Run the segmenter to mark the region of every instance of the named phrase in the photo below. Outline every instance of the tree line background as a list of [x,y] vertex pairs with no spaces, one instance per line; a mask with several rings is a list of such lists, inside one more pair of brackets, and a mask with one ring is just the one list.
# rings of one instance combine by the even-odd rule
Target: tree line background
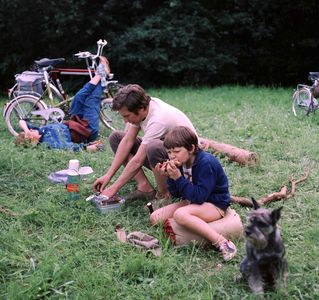
[[0,90],[3,92],[13,84],[13,76],[29,67],[35,59],[46,58],[65,57],[67,61],[65,66],[85,65],[74,58],[73,54],[81,50],[96,51],[96,41],[101,38],[109,41],[103,52],[110,59],[112,71],[120,82],[131,83],[138,83],[145,87],[152,86],[179,86],[186,85],[199,86],[203,85],[210,86],[225,84],[241,84],[293,86],[299,82],[307,82],[308,71],[319,71],[318,42],[318,3],[314,0],[217,0],[198,1],[118,0],[95,1],[83,0],[48,1],[36,0],[0,0],[0,52],[1,56],[0,69]]

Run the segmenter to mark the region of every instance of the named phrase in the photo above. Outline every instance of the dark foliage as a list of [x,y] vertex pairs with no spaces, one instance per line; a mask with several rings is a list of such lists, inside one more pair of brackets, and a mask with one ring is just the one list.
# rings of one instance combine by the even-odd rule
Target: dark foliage
[[267,0],[181,1],[177,0],[165,1],[147,0],[123,1],[109,0],[104,1],[70,0],[57,2],[37,0],[1,0],[0,11],[0,52],[2,59],[0,63],[1,89],[4,90],[12,84],[14,74],[22,71],[32,64],[33,60],[45,57],[66,57],[68,65],[80,64],[72,55],[81,50],[95,50],[95,42],[101,38],[107,39],[109,43],[104,52],[110,59],[113,71],[121,82],[135,82],[147,86],[154,85],[161,86],[235,84],[294,85],[300,81],[307,81],[307,72],[319,70],[319,59],[317,53],[319,38],[317,28],[318,5],[315,0]]

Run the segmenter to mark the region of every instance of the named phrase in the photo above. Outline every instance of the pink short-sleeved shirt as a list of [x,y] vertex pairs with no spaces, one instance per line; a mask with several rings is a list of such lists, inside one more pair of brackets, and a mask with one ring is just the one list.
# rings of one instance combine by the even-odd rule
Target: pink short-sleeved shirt
[[[195,129],[188,117],[182,112],[176,108],[172,106],[157,98],[152,97],[149,106],[149,111],[147,116],[145,120],[140,123],[139,126],[144,133],[144,135],[142,138],[142,144],[148,144],[151,140],[158,139],[163,139],[168,131],[173,128],[177,126],[184,126],[189,128],[197,134]],[[135,126],[131,124],[131,126]]]

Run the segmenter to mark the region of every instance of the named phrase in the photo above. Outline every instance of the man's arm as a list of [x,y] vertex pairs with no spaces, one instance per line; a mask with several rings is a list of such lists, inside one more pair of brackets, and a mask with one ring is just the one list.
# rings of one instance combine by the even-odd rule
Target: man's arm
[[143,165],[144,162],[147,157],[147,145],[141,144],[137,152],[134,156],[128,163],[120,176],[109,188],[105,189],[102,193],[107,196],[111,197],[120,190],[121,186],[122,187],[136,175]]
[[99,178],[94,182],[93,187],[96,190],[101,191],[104,189],[121,166],[128,158],[130,153],[130,151],[134,144],[139,131],[139,128],[133,127],[131,125],[123,138],[119,144],[118,148],[116,152],[112,163],[105,175]]

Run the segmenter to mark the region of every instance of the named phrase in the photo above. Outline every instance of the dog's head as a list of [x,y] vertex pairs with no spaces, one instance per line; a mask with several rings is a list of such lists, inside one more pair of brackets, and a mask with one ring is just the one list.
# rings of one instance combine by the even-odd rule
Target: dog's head
[[275,236],[278,230],[277,227],[277,223],[280,218],[280,214],[282,207],[279,208],[272,211],[264,208],[261,208],[254,198],[252,198],[253,206],[255,208],[248,213],[248,218],[249,223],[245,228],[245,232],[246,240],[252,244],[258,249],[262,249],[266,248],[271,237],[275,238]]

